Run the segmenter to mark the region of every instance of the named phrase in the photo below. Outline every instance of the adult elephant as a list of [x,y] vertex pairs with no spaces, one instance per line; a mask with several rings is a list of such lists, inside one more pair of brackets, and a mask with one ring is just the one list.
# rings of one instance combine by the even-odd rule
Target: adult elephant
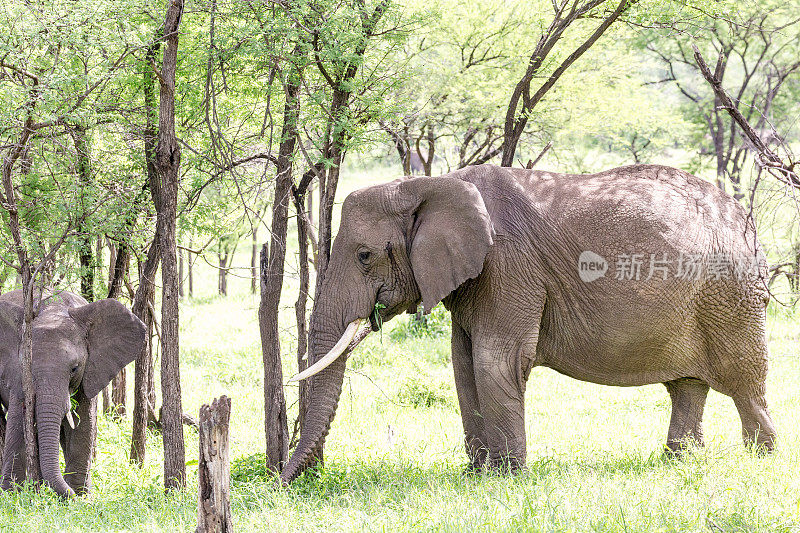
[[751,223],[742,207],[723,191],[683,171],[661,166],[635,165],[590,175],[568,175],[484,165],[460,170],[440,177],[403,179],[353,192],[343,203],[342,220],[310,326],[310,349],[312,378],[308,411],[297,447],[280,476],[286,484],[296,477],[325,440],[341,393],[346,361],[338,356],[364,318],[376,329],[376,311],[384,322],[422,302],[427,312],[441,300],[452,315],[452,359],[468,457],[475,468],[518,468],[525,463],[524,395],[526,381],[533,366],[546,366],[578,379],[607,385],[628,386],[664,383],[673,402],[667,448],[678,451],[690,441],[702,443],[701,419],[709,386],[733,398],[740,415],[745,440],[771,450],[776,433],[765,403],[767,356],[764,321],[768,295],[764,280],[766,266]]
[[[144,324],[122,304],[111,299],[89,303],[80,296],[67,292],[44,294],[32,324],[33,355],[32,370],[36,399],[35,416],[39,449],[39,461],[43,479],[60,495],[65,496],[88,492],[90,485],[89,471],[96,427],[96,396],[123,367],[132,361],[143,348],[146,340],[146,332]],[[6,490],[25,479],[25,455],[23,431],[23,393],[19,358],[20,334],[23,317],[23,292],[18,290],[0,295],[0,398],[6,413],[6,435],[2,465],[2,488]],[[63,475],[59,466],[59,441],[63,449],[67,474]],[[72,398],[77,401],[73,416]]]

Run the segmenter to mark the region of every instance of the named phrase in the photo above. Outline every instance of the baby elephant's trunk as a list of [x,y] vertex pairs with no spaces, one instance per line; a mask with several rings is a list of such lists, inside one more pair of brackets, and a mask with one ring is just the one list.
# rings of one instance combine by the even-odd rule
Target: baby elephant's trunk
[[39,452],[39,461],[43,480],[47,482],[56,493],[63,497],[71,497],[75,494],[65,481],[59,465],[59,441],[61,425],[65,415],[65,409],[59,406],[57,402],[53,402],[47,395],[37,394],[37,407],[36,411]]

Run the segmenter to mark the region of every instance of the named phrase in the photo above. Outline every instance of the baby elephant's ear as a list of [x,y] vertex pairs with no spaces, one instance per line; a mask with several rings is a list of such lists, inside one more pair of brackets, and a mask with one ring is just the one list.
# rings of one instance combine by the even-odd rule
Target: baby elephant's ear
[[146,340],[146,327],[127,307],[113,299],[104,299],[76,308],[70,309],[69,313],[72,318],[88,330],[87,341],[88,357],[84,370],[82,384],[85,395],[89,398],[95,397],[121,369],[134,360],[144,347]]

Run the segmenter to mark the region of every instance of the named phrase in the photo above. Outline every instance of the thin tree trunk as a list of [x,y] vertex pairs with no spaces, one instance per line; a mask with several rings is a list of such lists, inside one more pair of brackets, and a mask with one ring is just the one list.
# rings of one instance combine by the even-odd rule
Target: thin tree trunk
[[188,297],[191,298],[193,297],[193,266],[194,262],[191,252],[187,252],[188,276]]
[[218,273],[218,292],[220,295],[227,296],[227,271],[228,257],[229,255],[227,251],[223,252],[218,252],[218,266],[219,264]]
[[111,384],[102,389],[102,406],[103,414],[110,414],[112,409],[111,404],[110,394]]
[[[328,78],[332,93],[329,115],[329,134],[324,141],[323,153],[326,160],[330,162],[330,168],[318,175],[319,189],[319,216],[318,223],[319,231],[316,264],[316,296],[319,296],[329,262],[332,236],[332,219],[333,209],[346,142],[350,134],[349,129],[343,122],[348,111],[351,95],[350,82],[357,75],[360,62],[351,60],[337,82]],[[366,51],[368,40],[373,35],[378,23],[388,7],[388,2],[384,1],[377,4],[370,16],[362,16],[362,24],[363,38],[353,54],[361,59]],[[313,459],[318,465],[323,463],[323,448],[319,447],[313,454]]]
[[179,279],[178,292],[180,300],[184,299],[184,252],[180,249],[178,249],[178,277]]
[[[298,298],[295,304],[297,334],[298,336],[297,354],[298,372],[301,372],[307,368],[308,362],[306,356],[308,348],[308,335],[306,323],[306,309],[308,297],[309,282],[308,233],[306,218],[303,214],[305,207],[305,196],[304,191],[299,191],[294,197],[294,203],[297,214],[297,228],[298,232],[300,285]],[[297,427],[303,427],[308,404],[308,380],[302,380],[299,385],[299,402]]]
[[164,40],[166,44],[160,78],[160,101],[158,141],[156,149],[156,168],[160,183],[157,191],[152,189],[157,212],[157,224],[159,228],[159,247],[162,277],[161,362],[162,415],[164,455],[164,482],[167,490],[185,486],[185,449],[182,420],[181,391],[179,361],[179,310],[176,244],[176,224],[180,161],[180,151],[175,130],[175,85],[180,23],[183,10],[183,0],[172,0],[167,10],[164,26]]
[[[129,247],[125,241],[121,241],[117,251],[113,253],[114,259],[113,267],[110,273],[109,292],[107,297],[116,299],[120,296],[124,279],[127,274],[130,255],[130,251]],[[126,395],[127,389],[126,370],[124,367],[113,379],[111,385],[111,392],[110,405],[104,408],[104,412],[112,411],[113,416],[119,419],[126,414]],[[104,391],[104,405],[107,399],[107,392]]]
[[258,269],[258,239],[257,241],[258,226],[254,225],[252,229],[252,236],[251,259],[250,263],[251,271],[251,293],[255,294],[257,289]]
[[[148,421],[152,366],[152,325],[154,318],[151,312],[151,303],[154,299],[155,289],[155,277],[160,260],[159,245],[159,226],[157,222],[155,234],[149,248],[144,264],[137,259],[139,283],[132,306],[132,312],[148,326],[148,341],[136,358],[134,369],[134,400],[130,462],[140,466],[144,464],[146,449],[146,431]],[[157,112],[155,94],[155,78],[152,65],[155,65],[156,56],[161,42],[157,40],[147,48],[143,70],[143,89],[145,113],[145,122],[143,138],[145,166],[148,187],[155,202],[160,190],[156,166]]]
[[109,261],[108,282],[109,292],[110,292],[114,281],[115,273],[117,251],[116,247],[113,242],[109,239],[107,243],[109,250]]
[[[116,248],[112,247],[114,259],[113,266],[110,270],[108,298],[116,299],[120,297],[125,279],[128,273],[130,258],[130,246],[127,241],[133,230],[138,212],[139,201],[138,197],[128,214],[125,223],[125,235],[120,239],[119,244]],[[126,407],[127,385],[126,368],[124,368],[112,379],[111,388],[111,405],[106,407],[107,392],[104,392],[104,412],[111,412],[118,420],[127,413]]]
[[8,213],[7,223],[10,231],[19,263],[19,271],[23,294],[23,319],[19,355],[22,378],[24,416],[23,425],[26,459],[26,478],[35,483],[41,479],[38,444],[35,432],[35,392],[32,373],[32,330],[35,271],[32,271],[26,247],[23,243],[12,175],[15,163],[27,148],[27,144],[32,132],[33,119],[32,114],[38,95],[38,79],[35,77],[30,99],[27,105],[28,113],[19,140],[4,159],[2,166],[2,184],[4,193],[0,203]]
[[[90,302],[95,299],[94,290],[95,268],[93,257],[91,230],[83,219],[78,228],[78,252],[80,269],[81,289],[81,295]],[[88,187],[91,182],[91,171],[87,141],[86,128],[82,125],[77,125],[70,128],[70,132],[76,152],[78,180],[81,184],[82,189]],[[82,212],[86,213],[83,192],[80,199]]]
[[115,418],[120,419],[126,414],[126,394],[127,390],[126,369],[124,368],[112,379],[111,407],[112,413]]
[[35,392],[32,371],[32,322],[34,318],[33,307],[33,281],[29,273],[26,280],[26,276],[23,272],[24,310],[24,315],[22,331],[22,340],[20,348],[20,355],[22,371],[22,379],[24,398],[24,434],[26,458],[26,478],[35,483],[41,479],[41,473],[39,459],[39,450],[34,421],[35,417]]
[[[270,246],[265,243],[261,253],[261,292],[259,310],[259,327],[261,336],[264,371],[265,426],[266,448],[266,468],[279,473],[288,458],[288,433],[281,361],[278,322],[279,304],[282,291],[288,222],[288,208],[293,180],[292,173],[292,160],[298,135],[297,122],[299,115],[299,102],[300,82],[299,73],[292,70],[287,81],[283,124],[277,164],[277,171],[273,204]],[[298,45],[293,52],[295,56],[303,53]]]
[[151,312],[155,291],[155,278],[159,263],[158,243],[158,235],[156,234],[150,246],[146,260],[142,268],[142,272],[132,307],[132,312],[144,322],[148,330],[148,341],[136,358],[134,370],[134,398],[132,436],[130,462],[140,466],[144,464],[146,449],[146,432],[151,391],[154,393],[154,387],[151,383],[153,370],[152,357],[152,326],[154,317]]

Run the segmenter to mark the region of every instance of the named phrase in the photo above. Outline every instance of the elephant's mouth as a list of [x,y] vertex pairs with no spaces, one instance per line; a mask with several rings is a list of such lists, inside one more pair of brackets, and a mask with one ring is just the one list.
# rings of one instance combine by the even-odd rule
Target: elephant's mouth
[[[368,317],[372,332],[378,332],[384,323],[390,320],[404,311],[406,306],[401,304],[388,308],[384,307],[379,298],[378,298],[372,313]],[[416,304],[412,307],[416,310]]]

